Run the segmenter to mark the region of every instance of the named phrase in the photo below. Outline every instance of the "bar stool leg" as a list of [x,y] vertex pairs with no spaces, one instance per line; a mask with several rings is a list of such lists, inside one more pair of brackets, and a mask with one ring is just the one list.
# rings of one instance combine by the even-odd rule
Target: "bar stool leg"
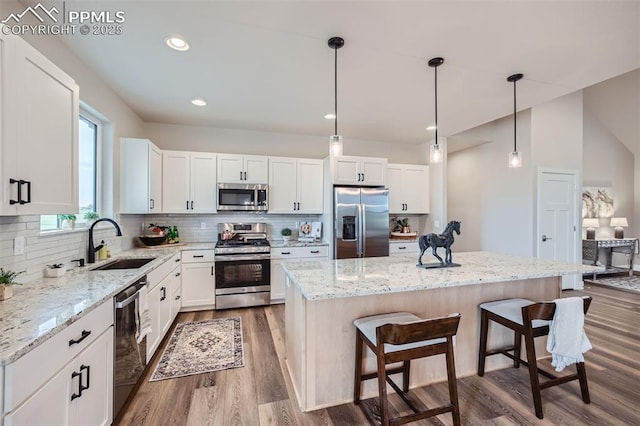
[[355,370],[354,385],[354,404],[358,405],[360,403],[361,389],[361,381],[363,354],[363,341],[360,330],[356,330],[356,337],[355,360],[355,365],[354,372]]
[[576,363],[576,367],[578,372],[579,380],[581,391],[583,401],[588,404],[590,403],[590,398],[588,386],[585,366],[584,362],[579,362],[581,363]]
[[457,389],[457,385],[455,369],[455,363],[452,339],[448,338],[449,342],[446,357],[448,383],[451,405],[453,406],[452,415],[454,426],[460,426],[461,424]]
[[386,380],[387,375],[386,372],[386,366],[384,358],[384,354],[378,354],[377,359],[377,369],[379,393],[379,402],[380,408],[381,422],[382,426],[389,426],[390,422],[389,410],[387,397]]
[[487,312],[483,309],[481,309],[481,322],[479,350],[478,367],[477,372],[478,376],[483,376],[485,369],[485,361],[487,341],[488,327],[488,319]]
[[530,379],[535,411],[537,417],[543,420],[543,412],[541,396],[541,390],[539,380],[537,362],[535,350],[535,344],[532,330],[530,329],[525,332],[525,342]]
[[514,331],[514,360],[513,367],[515,368],[519,368],[520,364],[521,356],[521,347],[522,335],[516,331]]
[[408,360],[410,361],[404,361],[403,366],[403,391],[408,393],[410,382],[409,383],[410,378],[410,362],[412,361]]

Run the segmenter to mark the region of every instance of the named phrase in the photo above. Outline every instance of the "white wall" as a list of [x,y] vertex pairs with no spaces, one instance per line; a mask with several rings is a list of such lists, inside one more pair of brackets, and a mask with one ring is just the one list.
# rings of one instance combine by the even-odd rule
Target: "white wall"
[[[324,158],[328,156],[329,150],[329,135],[325,136],[300,135],[198,126],[193,126],[153,123],[144,123],[143,128],[144,135],[162,149],[184,150],[279,156],[317,158]],[[427,164],[429,159],[423,153],[424,148],[419,145],[395,144],[382,142],[357,140],[344,135],[344,154],[375,157],[386,157],[391,162],[417,164]]]
[[448,158],[447,189],[447,199],[448,219],[462,220],[461,235],[456,240],[455,251],[466,251],[483,250],[510,253],[532,256],[533,218],[534,199],[533,194],[533,174],[530,145],[530,132],[531,112],[527,110],[518,113],[518,150],[522,152],[523,160],[523,168],[508,169],[508,155],[513,149],[513,117],[509,116],[455,136],[467,139],[490,140],[492,142],[450,154]]

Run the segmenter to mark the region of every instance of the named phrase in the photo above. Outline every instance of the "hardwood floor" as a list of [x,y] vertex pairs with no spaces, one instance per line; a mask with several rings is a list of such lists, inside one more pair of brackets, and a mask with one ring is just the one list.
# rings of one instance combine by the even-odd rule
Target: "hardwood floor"
[[[359,406],[348,404],[307,413],[300,412],[284,362],[284,304],[267,307],[179,314],[176,322],[190,321],[233,316],[241,316],[243,325],[245,367],[181,378],[152,382],[148,381],[167,342],[167,338],[145,372],[142,383],[116,424],[123,425],[364,425],[369,424]],[[472,376],[458,379],[462,423],[469,425],[640,425],[640,293],[632,293],[599,286],[591,286],[586,282],[584,291],[565,292],[564,296],[592,295],[593,302],[585,321],[586,332],[594,348],[585,355],[592,403],[588,405],[581,401],[578,382],[574,382],[544,390],[542,394],[545,418],[541,420],[535,418],[527,368],[510,368],[486,373],[484,377]],[[428,407],[438,405],[447,400],[447,386],[445,382],[413,390],[415,396]],[[449,414],[415,424],[452,425]],[[393,412],[407,413],[407,409],[394,394],[390,400]],[[378,401],[371,399],[363,402],[366,409],[373,409]]]

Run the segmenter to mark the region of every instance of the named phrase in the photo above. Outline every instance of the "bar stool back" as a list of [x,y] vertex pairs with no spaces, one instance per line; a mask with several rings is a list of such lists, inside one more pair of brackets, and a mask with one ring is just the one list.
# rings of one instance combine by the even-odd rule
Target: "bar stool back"
[[[528,367],[536,416],[543,420],[543,412],[541,396],[541,390],[575,380],[579,380],[582,398],[585,403],[590,403],[590,399],[584,362],[576,363],[576,374],[567,375],[559,377],[537,366],[534,338],[549,334],[549,325],[555,313],[556,305],[552,302],[543,302],[537,303],[524,299],[508,299],[480,304],[481,322],[478,368],[478,376],[484,376],[485,360],[487,356],[502,354],[512,359],[514,368],[518,368],[521,363]],[[490,320],[498,323],[514,331],[514,345],[491,350],[487,350],[488,325]],[[524,335],[527,361],[521,360],[521,340]],[[583,297],[585,315],[588,310],[592,299],[591,297]],[[545,376],[548,380],[540,382],[539,375]]]
[[[460,319],[460,313],[433,319],[422,319],[408,312],[398,312],[366,317],[355,320],[356,331],[356,347],[354,393],[354,403],[359,405],[361,392],[361,382],[377,376],[382,425],[398,425],[451,412],[454,425],[460,425],[460,417],[456,381],[453,338],[457,332]],[[410,360],[432,356],[445,353],[450,401],[447,405],[430,409],[420,410],[409,396]],[[391,419],[389,412],[386,383],[390,385],[415,413]],[[377,364],[377,372],[363,374],[363,344],[367,345],[376,354]],[[402,390],[388,375],[398,373],[403,373],[403,385]],[[401,362],[401,366],[387,369],[386,365]]]

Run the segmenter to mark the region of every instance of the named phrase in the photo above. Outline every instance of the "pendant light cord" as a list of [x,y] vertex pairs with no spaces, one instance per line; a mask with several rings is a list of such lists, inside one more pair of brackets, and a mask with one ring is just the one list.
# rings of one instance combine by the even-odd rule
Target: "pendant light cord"
[[338,135],[337,128],[337,122],[338,118],[337,109],[337,52],[338,48],[334,48],[334,112],[335,116],[334,121],[334,135]]
[[516,127],[517,123],[516,114],[516,85],[517,81],[515,80],[514,79],[513,86],[513,94],[514,116],[514,152],[517,152],[517,144],[516,140],[517,136]]
[[434,97],[435,101],[435,144],[437,147],[438,143],[438,111],[437,90],[437,71],[438,67],[437,66],[434,68],[435,76],[434,81],[435,91],[434,89],[435,95]]

